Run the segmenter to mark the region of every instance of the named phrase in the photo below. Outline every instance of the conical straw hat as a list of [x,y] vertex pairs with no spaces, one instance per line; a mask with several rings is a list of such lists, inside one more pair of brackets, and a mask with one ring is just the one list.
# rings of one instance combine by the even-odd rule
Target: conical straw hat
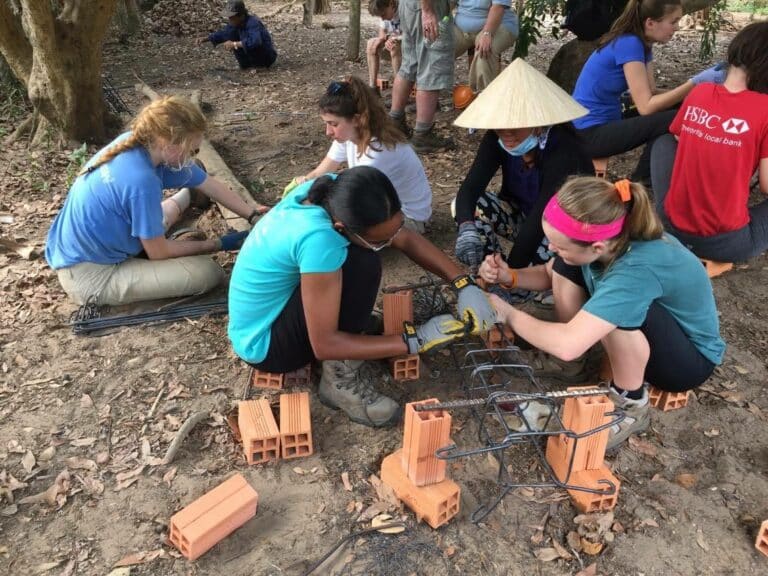
[[588,110],[582,106],[556,84],[521,58],[517,58],[498,76],[490,83],[454,122],[459,127],[482,129],[509,129],[548,126],[570,121],[588,114]]

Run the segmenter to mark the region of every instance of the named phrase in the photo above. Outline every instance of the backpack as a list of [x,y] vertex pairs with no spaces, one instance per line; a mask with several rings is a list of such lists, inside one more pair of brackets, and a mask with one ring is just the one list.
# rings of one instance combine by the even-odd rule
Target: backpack
[[623,10],[627,2],[626,0],[567,0],[564,8],[565,20],[561,27],[570,31],[581,41],[592,41],[597,39],[607,32]]

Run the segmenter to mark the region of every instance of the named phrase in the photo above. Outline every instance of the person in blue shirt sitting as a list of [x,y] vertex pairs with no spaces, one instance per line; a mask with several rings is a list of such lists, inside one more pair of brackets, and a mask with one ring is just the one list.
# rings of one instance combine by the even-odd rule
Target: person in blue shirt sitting
[[[202,142],[206,124],[205,118],[197,106],[180,97],[164,97],[149,104],[141,110],[132,123],[130,131],[121,135],[91,158],[74,182],[61,210],[55,218],[48,233],[45,252],[47,263],[54,269],[65,292],[78,304],[90,303],[116,305],[140,301],[200,294],[211,290],[223,280],[224,270],[206,254],[238,248],[248,232],[231,233],[212,240],[174,240],[166,238],[166,231],[191,203],[190,187],[219,202],[252,223],[267,207],[249,205],[223,183],[207,175],[193,160]],[[163,200],[163,189],[182,188],[174,196]]]
[[223,29],[197,39],[198,45],[209,41],[215,46],[222,44],[224,48],[232,52],[243,70],[256,67],[269,68],[275,61],[277,57],[270,34],[260,19],[253,15],[249,14],[242,0],[228,0],[223,16],[229,20],[229,24]]
[[[229,288],[229,337],[238,356],[259,370],[276,373],[292,372],[315,360],[322,360],[322,376],[317,390],[320,401],[343,411],[354,421],[369,426],[393,425],[400,413],[398,403],[374,389],[375,375],[364,361],[427,352],[467,333],[480,334],[488,331],[495,321],[495,313],[482,289],[438,248],[407,226],[396,190],[385,173],[371,166],[356,166],[336,175],[325,175],[299,185],[259,221],[244,244],[235,264]],[[451,283],[458,296],[459,321],[449,314],[437,316],[417,327],[405,325],[401,335],[364,335],[378,292],[382,272],[379,252],[390,246],[401,251],[415,263]]]
[[595,177],[571,178],[548,203],[541,223],[556,258],[544,265],[511,270],[497,254],[486,257],[479,274],[488,282],[536,290],[553,289],[557,322],[542,321],[491,296],[500,317],[518,335],[533,346],[566,362],[578,357],[600,341],[609,358],[613,376],[606,393],[624,419],[611,428],[607,448],[615,448],[632,434],[644,431],[649,425],[649,398],[647,383],[662,391],[683,392],[703,384],[722,361],[725,345],[719,334],[718,314],[710,281],[699,259],[672,236],[666,235],[645,187],[625,180],[614,183]]
[[[587,116],[577,119],[573,123],[582,139],[585,152],[593,158],[602,158],[623,153],[652,142],[657,138],[668,133],[669,126],[676,113],[674,109],[697,84],[704,82],[723,82],[726,74],[717,65],[701,72],[672,90],[658,91],[655,84],[652,45],[668,43],[678,28],[678,23],[683,14],[681,0],[630,0],[607,34],[601,37],[596,51],[589,57],[578,78],[573,94],[573,98],[590,111]],[[646,184],[650,182],[650,146],[646,146],[631,178]],[[622,118],[622,96],[627,90],[640,116]]]

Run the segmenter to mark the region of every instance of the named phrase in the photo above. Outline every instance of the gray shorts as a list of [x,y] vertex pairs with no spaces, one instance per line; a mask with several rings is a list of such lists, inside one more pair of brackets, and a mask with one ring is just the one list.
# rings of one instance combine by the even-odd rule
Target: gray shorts
[[[451,23],[445,34],[440,36],[429,48],[424,43],[421,14],[421,0],[402,0],[399,5],[402,35],[402,63],[398,74],[407,80],[416,83],[417,90],[433,91],[452,88],[454,79],[454,41]],[[446,15],[451,16],[448,0],[435,0],[433,4],[438,22]]]

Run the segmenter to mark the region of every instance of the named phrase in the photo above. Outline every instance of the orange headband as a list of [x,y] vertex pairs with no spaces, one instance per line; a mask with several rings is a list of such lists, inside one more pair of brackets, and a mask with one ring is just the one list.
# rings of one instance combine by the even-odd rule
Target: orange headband
[[631,191],[631,184],[630,180],[626,179],[618,180],[614,185],[616,190],[622,202],[626,203],[630,201],[632,196]]

